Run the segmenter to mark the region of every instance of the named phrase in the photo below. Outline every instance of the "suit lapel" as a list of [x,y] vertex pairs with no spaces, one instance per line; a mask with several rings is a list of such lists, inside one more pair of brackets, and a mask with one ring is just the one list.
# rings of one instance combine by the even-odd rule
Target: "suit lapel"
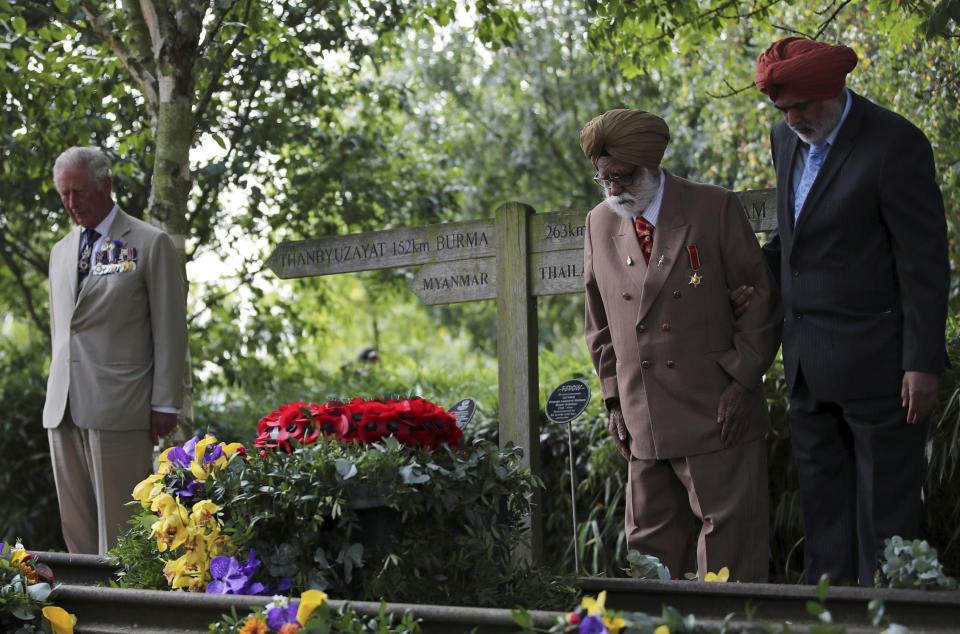
[[[664,286],[673,268],[683,261],[685,240],[690,228],[684,210],[684,201],[680,186],[671,174],[667,173],[660,214],[655,232],[650,264],[645,274],[637,320],[638,324],[645,318]],[[663,265],[657,264],[662,257]]]
[[841,168],[849,156],[854,146],[854,140],[861,126],[861,110],[858,97],[851,90],[850,95],[852,101],[850,111],[835,139],[834,143],[809,192],[797,221],[796,232],[806,225],[810,216],[816,215],[820,198],[826,193],[832,182],[839,174]]
[[777,205],[778,210],[784,210],[779,215],[778,230],[792,240],[794,232],[794,217],[792,192],[794,187],[793,174],[798,155],[799,140],[796,134],[784,124],[786,131],[786,142],[779,145],[776,159],[777,173],[778,197]]
[[623,275],[630,280],[634,294],[639,297],[642,292],[642,286],[647,267],[641,252],[634,223],[630,218],[618,216],[620,221],[617,234],[613,236],[612,241],[617,253],[617,260],[623,268]]
[[70,232],[66,247],[65,252],[61,258],[62,263],[57,263],[54,270],[62,270],[66,276],[67,282],[72,294],[72,297],[77,298],[78,286],[78,266],[80,242],[83,230],[81,226],[77,225],[76,230]]

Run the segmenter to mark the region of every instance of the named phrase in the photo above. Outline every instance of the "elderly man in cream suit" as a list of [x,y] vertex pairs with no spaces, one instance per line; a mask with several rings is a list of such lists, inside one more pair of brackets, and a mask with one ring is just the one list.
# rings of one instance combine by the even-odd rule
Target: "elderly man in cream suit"
[[109,164],[99,149],[74,147],[59,156],[53,170],[54,181],[68,215],[79,225],[52,247],[49,264],[49,295],[52,353],[43,421],[48,435],[65,541],[71,553],[105,554],[124,530],[133,487],[150,472],[153,446],[176,427],[181,398],[186,355],[185,286],[180,261],[169,235],[125,213],[113,202]]
[[[676,579],[692,569],[695,554],[699,579],[727,565],[733,581],[765,581],[768,574],[768,494],[764,435],[769,419],[760,381],[778,350],[782,316],[775,285],[759,245],[734,194],[722,188],[690,182],[668,173],[659,166],[670,135],[663,119],[642,110],[613,110],[590,121],[581,132],[581,146],[598,170],[596,178],[608,197],[587,215],[585,239],[586,339],[610,416],[609,430],[622,455],[629,461],[625,527],[628,548],[659,557]],[[749,306],[738,317],[732,309],[727,291],[743,285],[755,287]]]

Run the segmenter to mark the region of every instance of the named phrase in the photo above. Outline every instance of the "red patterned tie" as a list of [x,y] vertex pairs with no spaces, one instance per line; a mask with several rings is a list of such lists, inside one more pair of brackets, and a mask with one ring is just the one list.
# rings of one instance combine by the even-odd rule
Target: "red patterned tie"
[[646,261],[649,262],[654,238],[654,225],[641,216],[635,219],[635,226],[641,249]]

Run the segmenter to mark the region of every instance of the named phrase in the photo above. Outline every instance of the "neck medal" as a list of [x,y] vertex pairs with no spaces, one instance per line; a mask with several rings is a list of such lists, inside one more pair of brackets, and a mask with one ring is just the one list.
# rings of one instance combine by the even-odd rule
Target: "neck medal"
[[688,284],[697,287],[700,285],[703,278],[699,273],[700,266],[701,266],[699,254],[697,246],[692,244],[687,247],[690,263],[691,274],[689,279]]

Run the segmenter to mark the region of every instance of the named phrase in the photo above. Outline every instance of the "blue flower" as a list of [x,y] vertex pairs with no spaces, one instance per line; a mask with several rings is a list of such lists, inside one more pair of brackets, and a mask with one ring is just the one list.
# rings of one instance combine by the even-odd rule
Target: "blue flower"
[[267,626],[275,631],[279,630],[283,625],[290,623],[298,623],[297,618],[298,609],[299,605],[299,601],[292,601],[285,607],[275,607],[270,609],[267,613]]
[[578,631],[582,634],[608,634],[609,631],[600,616],[596,615],[589,615],[582,620]]
[[[262,583],[252,581],[260,562],[255,556],[255,549],[251,548],[246,562],[241,564],[236,558],[224,556],[214,557],[210,562],[209,570],[213,579],[206,588],[207,593],[219,594],[270,595],[274,593],[272,589]],[[279,580],[277,592],[283,593],[291,587],[291,580],[285,576]]]

